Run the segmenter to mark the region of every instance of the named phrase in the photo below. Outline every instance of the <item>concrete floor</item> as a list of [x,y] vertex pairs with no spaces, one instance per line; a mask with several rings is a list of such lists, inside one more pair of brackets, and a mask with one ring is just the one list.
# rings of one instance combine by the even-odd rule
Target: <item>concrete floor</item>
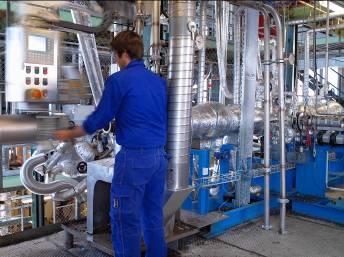
[[[260,228],[262,221],[260,220],[246,224],[229,231],[222,235],[211,240],[207,240],[197,237],[190,239],[183,250],[178,254],[171,254],[171,256],[190,257],[252,257],[314,257],[344,257],[344,227],[321,221],[292,215],[287,217],[288,235],[282,236],[277,233],[278,225],[278,216],[272,216],[272,223],[273,227],[272,231],[265,231]],[[13,257],[75,257],[79,256],[86,257],[108,257],[107,255],[97,251],[88,247],[84,247],[82,241],[76,241],[76,248],[67,251],[63,249],[62,245],[63,241],[63,233],[61,232],[42,238],[18,244],[0,248],[0,256]]]

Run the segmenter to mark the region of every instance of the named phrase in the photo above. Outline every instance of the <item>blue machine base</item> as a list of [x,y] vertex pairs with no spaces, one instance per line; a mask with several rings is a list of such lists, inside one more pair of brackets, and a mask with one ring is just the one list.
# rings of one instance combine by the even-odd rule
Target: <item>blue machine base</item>
[[[229,229],[233,227],[263,216],[264,212],[264,201],[258,201],[243,207],[233,209],[222,213],[223,214],[228,216],[228,218],[213,224],[210,227],[210,231],[206,234],[202,236],[208,239],[219,235],[225,232]],[[270,202],[270,208],[275,209],[279,207],[279,203],[277,198],[272,198]]]
[[317,201],[302,201],[296,199],[292,201],[292,208],[293,212],[307,216],[341,224],[344,224],[344,206],[336,206],[331,203],[332,202],[327,199],[320,199]]

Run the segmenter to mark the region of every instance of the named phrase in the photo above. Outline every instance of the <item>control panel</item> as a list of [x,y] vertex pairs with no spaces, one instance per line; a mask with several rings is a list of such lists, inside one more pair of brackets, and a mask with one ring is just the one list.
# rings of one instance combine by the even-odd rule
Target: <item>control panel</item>
[[14,102],[25,102],[48,103],[56,102],[58,99],[58,92],[57,88],[60,60],[59,62],[60,50],[60,32],[47,30],[16,26],[7,28],[6,33],[6,95],[7,101]]

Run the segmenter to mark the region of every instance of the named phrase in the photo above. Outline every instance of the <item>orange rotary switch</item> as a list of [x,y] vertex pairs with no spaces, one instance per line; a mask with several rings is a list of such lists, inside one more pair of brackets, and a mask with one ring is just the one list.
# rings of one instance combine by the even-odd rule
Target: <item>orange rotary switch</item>
[[26,95],[28,100],[38,100],[42,98],[42,93],[39,89],[35,89],[31,88],[31,89],[26,90]]

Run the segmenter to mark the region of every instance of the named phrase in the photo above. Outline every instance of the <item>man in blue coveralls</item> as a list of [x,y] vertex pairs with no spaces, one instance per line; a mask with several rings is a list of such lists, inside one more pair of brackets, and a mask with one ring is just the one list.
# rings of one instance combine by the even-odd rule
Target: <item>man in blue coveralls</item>
[[139,257],[141,250],[141,238],[142,230],[147,249],[146,256],[153,257],[165,257],[167,250],[164,237],[163,216],[163,202],[165,178],[167,167],[167,161],[164,149],[167,131],[167,107],[166,82],[158,76],[146,69],[142,60],[144,48],[141,37],[133,31],[122,31],[111,41],[111,46],[118,64],[121,70],[113,74],[106,80],[103,95],[96,109],[84,122],[82,126],[69,130],[55,131],[56,139],[66,140],[93,133],[102,128],[106,127],[111,120],[116,119],[116,140],[122,147],[121,151],[115,156],[115,164],[111,190],[110,216],[112,232],[112,242],[116,257]]

